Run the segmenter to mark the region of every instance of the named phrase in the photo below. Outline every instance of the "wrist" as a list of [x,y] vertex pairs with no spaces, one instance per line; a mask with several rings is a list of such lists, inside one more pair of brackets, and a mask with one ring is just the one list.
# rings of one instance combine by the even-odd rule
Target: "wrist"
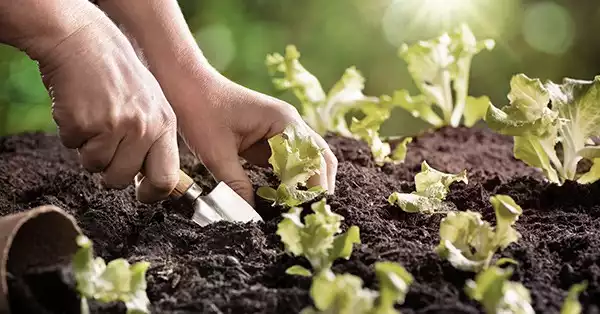
[[[227,80],[210,65],[202,53],[189,29],[176,0],[142,0],[136,1],[104,0],[98,2],[99,6],[103,10],[124,29],[126,34],[135,42],[135,46],[141,48],[142,57],[150,70],[159,82],[174,109],[183,108],[190,106],[190,99],[217,97],[220,90],[219,85],[227,84]],[[200,103],[203,99],[200,99],[194,103]]]
[[49,0],[47,1],[5,1],[0,6],[0,29],[7,30],[0,33],[0,42],[7,44],[23,51],[33,59],[37,61],[49,54],[65,40],[85,30],[111,21],[102,12],[92,4],[86,1],[74,0]]

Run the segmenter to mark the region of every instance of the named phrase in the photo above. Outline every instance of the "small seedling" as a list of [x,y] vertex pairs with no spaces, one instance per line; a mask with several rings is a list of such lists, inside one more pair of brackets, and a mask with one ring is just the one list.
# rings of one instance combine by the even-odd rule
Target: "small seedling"
[[309,178],[319,173],[323,160],[322,151],[314,142],[310,135],[301,131],[296,127],[289,125],[284,132],[273,137],[268,140],[272,152],[269,162],[272,166],[275,174],[279,179],[280,183],[277,189],[270,187],[260,187],[256,193],[261,197],[273,201],[273,205],[282,205],[288,207],[294,207],[311,200],[320,195],[324,190],[321,186],[317,186],[304,190],[298,188],[305,187]]
[[363,283],[360,277],[349,274],[335,275],[329,271],[314,277],[310,292],[315,307],[305,308],[300,314],[401,314],[393,307],[397,303],[402,304],[413,280],[413,276],[399,264],[390,262],[377,262],[375,266],[376,276],[379,282],[379,291],[371,290],[363,287]]
[[150,302],[146,293],[146,271],[149,266],[148,262],[140,262],[130,265],[128,261],[124,259],[115,259],[106,264],[104,260],[100,257],[93,258],[93,245],[90,239],[83,235],[79,235],[76,240],[79,248],[73,258],[72,264],[76,281],[76,287],[81,296],[81,314],[89,313],[89,309],[87,299],[93,299],[105,303],[119,301],[124,302],[127,309],[127,314],[150,314],[149,308]]
[[[361,139],[367,142],[371,148],[373,156],[377,164],[382,164],[386,162],[401,163],[404,159],[406,148],[406,143],[411,139],[406,139],[392,152],[388,143],[383,143],[379,135],[379,129],[382,123],[388,119],[394,106],[388,96],[379,97],[367,96],[363,94],[365,80],[361,73],[354,67],[347,68],[339,81],[335,83],[329,92],[325,93],[318,79],[303,67],[299,60],[300,54],[295,46],[287,45],[285,52],[285,56],[277,53],[268,55],[266,63],[271,75],[279,73],[284,75],[273,79],[274,85],[281,90],[292,90],[301,105],[301,115],[310,127],[322,136],[329,132],[354,139]],[[354,112],[360,112],[366,117],[360,120],[353,117],[352,126],[348,127],[346,115]]]
[[[465,126],[470,127],[483,118],[490,103],[489,97],[485,96],[476,98],[468,95],[469,78],[472,58],[483,50],[492,50],[496,43],[490,39],[478,41],[468,26],[464,24],[451,32],[443,34],[437,38],[426,41],[420,41],[412,45],[404,44],[399,50],[399,55],[408,65],[408,70],[420,91],[421,95],[411,96],[406,90],[398,90],[392,97],[394,103],[403,108],[413,115],[438,128],[445,126],[458,127],[462,121]],[[441,112],[441,117],[433,108],[434,104]]]
[[388,202],[393,205],[396,204],[405,212],[414,213],[421,212],[419,213],[432,214],[438,212],[447,212],[451,207],[443,202],[448,194],[450,185],[455,182],[461,182],[468,184],[467,172],[464,170],[458,174],[452,174],[444,173],[435,169],[428,165],[424,160],[421,165],[421,171],[415,177],[416,192],[406,193],[393,192],[388,198]]
[[512,227],[522,213],[521,207],[515,203],[513,199],[506,195],[494,195],[490,199],[496,213],[496,228],[492,227],[489,222],[483,221],[480,214],[472,211],[458,212],[449,212],[440,225],[440,243],[435,249],[436,253],[443,259],[448,260],[455,268],[465,271],[479,272],[480,270],[488,268],[493,256],[497,250],[503,249],[520,238],[520,234]]
[[465,289],[466,294],[472,299],[481,303],[484,309],[487,314],[500,314],[504,313],[525,314],[533,314],[535,313],[531,305],[531,296],[529,290],[520,283],[509,280],[513,272],[511,268],[504,269],[496,266],[493,266],[477,274],[475,280],[468,280]]
[[313,274],[319,274],[330,269],[334,261],[339,258],[348,259],[352,253],[353,245],[360,243],[360,237],[359,228],[355,226],[350,227],[346,232],[340,234],[343,217],[331,211],[330,206],[326,204],[326,200],[323,199],[311,205],[313,213],[306,216],[303,223],[300,218],[301,208],[292,208],[289,212],[282,215],[285,218],[279,223],[277,232],[285,246],[285,250],[295,256],[303,256],[311,263],[312,271],[298,265],[293,266],[287,269],[286,273],[291,274],[305,276],[312,276]]
[[566,298],[561,309],[560,314],[582,314],[582,307],[579,301],[579,296],[583,291],[587,289],[588,284],[587,280],[577,284],[572,285],[569,290]]

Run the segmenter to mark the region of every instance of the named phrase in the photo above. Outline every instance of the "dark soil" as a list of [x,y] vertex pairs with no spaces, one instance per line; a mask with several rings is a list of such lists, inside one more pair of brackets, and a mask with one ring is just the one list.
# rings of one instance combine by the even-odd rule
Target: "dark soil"
[[[523,208],[523,213],[516,226],[523,238],[497,255],[514,258],[519,262],[513,278],[531,290],[535,310],[539,313],[558,313],[569,286],[586,278],[590,285],[580,299],[587,313],[597,313],[600,294],[600,184],[585,186],[570,183],[560,187],[544,182],[538,172],[512,157],[512,140],[483,129],[445,129],[417,138],[410,144],[405,164],[376,167],[365,143],[341,138],[327,137],[340,162],[336,194],[327,199],[333,210],[345,217],[345,226],[356,225],[360,227],[362,244],[356,246],[350,260],[335,262],[334,272],[349,272],[363,278],[367,287],[377,288],[373,268],[375,261],[386,260],[400,262],[416,278],[404,303],[399,308],[404,313],[481,313],[481,307],[463,294],[464,281],[473,275],[457,271],[432,252],[438,241],[439,215],[407,214],[387,203],[387,197],[394,191],[410,192],[414,189],[413,178],[424,160],[440,171],[457,172],[465,168],[469,171],[469,184],[455,183],[448,197],[460,210],[470,209],[481,212],[486,220],[496,223],[488,197],[498,193],[511,195]],[[222,222],[202,228],[190,221],[169,200],[153,207],[135,202],[133,186],[121,191],[104,189],[98,176],[82,171],[74,152],[63,148],[56,137],[42,134],[26,134],[0,138],[0,216],[44,204],[54,204],[73,214],[87,235],[94,241],[96,252],[107,260],[124,257],[133,262],[144,259],[152,263],[148,273],[148,293],[155,313],[296,313],[309,304],[309,280],[284,274],[286,268],[303,260],[288,256],[275,233],[280,212],[266,202],[259,202],[259,210],[266,223],[242,225]],[[206,170],[182,147],[182,167],[205,187],[215,185]],[[275,183],[271,171],[247,165],[248,172],[256,186]]]

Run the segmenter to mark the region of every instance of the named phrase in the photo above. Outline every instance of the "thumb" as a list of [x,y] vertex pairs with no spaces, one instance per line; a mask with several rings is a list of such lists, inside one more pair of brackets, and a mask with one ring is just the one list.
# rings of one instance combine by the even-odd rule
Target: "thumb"
[[235,147],[221,145],[220,147],[212,151],[209,155],[201,157],[202,162],[211,173],[217,181],[221,181],[225,183],[244,199],[253,207],[255,206],[254,193],[252,184],[241,164]]

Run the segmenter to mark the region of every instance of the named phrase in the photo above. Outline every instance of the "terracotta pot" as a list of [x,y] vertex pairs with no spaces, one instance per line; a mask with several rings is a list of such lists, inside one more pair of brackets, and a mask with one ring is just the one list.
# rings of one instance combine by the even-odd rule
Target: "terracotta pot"
[[78,248],[75,239],[81,232],[73,217],[57,207],[49,205],[37,207],[26,211],[2,217],[0,219],[0,313],[9,313],[7,274],[9,272],[17,276],[26,272],[46,269],[58,265],[70,263],[72,257]]

